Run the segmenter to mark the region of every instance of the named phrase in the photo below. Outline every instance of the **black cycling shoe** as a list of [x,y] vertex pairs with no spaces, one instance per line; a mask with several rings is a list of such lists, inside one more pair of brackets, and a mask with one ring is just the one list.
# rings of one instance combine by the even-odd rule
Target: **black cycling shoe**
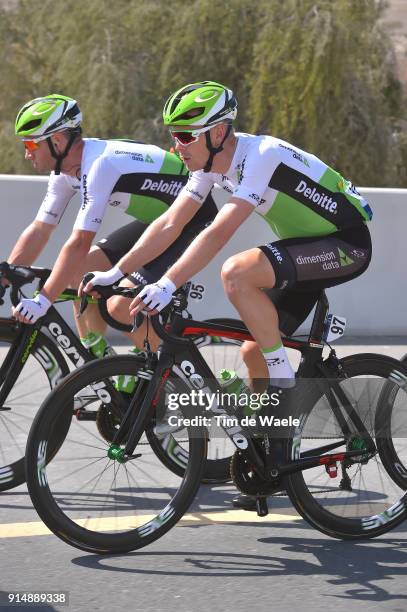
[[[243,494],[239,494],[238,496],[232,499],[232,503],[233,507],[241,509],[247,511],[252,511],[257,512],[256,503],[256,497],[254,496]],[[284,493],[284,490],[276,487],[274,494]]]
[[251,433],[255,438],[267,434],[272,438],[277,437],[286,437],[288,433],[288,427],[285,423],[295,412],[294,408],[298,397],[298,389],[296,385],[287,389],[269,385],[265,393],[269,399],[269,403],[262,403],[262,407],[255,413],[250,416],[255,419],[255,425],[250,424],[248,428]]
[[248,511],[256,511],[256,498],[252,496],[244,494],[239,494],[238,496],[232,499],[232,503],[233,507]]

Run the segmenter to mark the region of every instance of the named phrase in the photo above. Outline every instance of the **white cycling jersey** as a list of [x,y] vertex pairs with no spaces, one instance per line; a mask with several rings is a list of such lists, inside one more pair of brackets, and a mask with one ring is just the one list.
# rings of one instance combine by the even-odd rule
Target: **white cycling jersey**
[[269,136],[256,136],[237,132],[237,146],[228,172],[224,175],[218,173],[198,171],[192,173],[182,192],[199,202],[203,202],[215,183],[234,197],[242,199],[256,207],[256,212],[265,218],[279,238],[326,235],[347,227],[354,226],[370,219],[372,215],[369,205],[355,189],[352,184],[314,155],[308,153],[282,140]]
[[62,173],[58,175],[51,173],[47,192],[36,217],[40,221],[54,225],[59,223],[68,204],[74,195],[80,191],[80,208],[73,228],[97,233],[108,205],[117,207],[133,217],[145,223],[150,223],[168,209],[188,179],[187,171],[183,163],[175,154],[167,152],[157,146],[129,141],[92,139],[85,138],[79,179]]

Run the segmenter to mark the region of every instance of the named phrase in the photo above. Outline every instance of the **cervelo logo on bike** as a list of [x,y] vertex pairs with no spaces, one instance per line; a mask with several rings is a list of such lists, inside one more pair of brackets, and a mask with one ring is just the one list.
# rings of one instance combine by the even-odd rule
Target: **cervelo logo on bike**
[[64,334],[59,324],[55,322],[51,322],[48,326],[48,329],[54,338],[56,338],[58,344],[60,345],[64,352],[74,360],[76,366],[79,367],[85,363],[84,359],[79,354],[75,346],[72,346],[70,339]]
[[153,179],[146,178],[143,183],[140,189],[143,191],[150,190],[148,191],[167,193],[170,195],[177,196],[182,188],[183,186],[183,182],[173,180],[169,182],[161,180],[159,182],[151,180]]
[[[196,372],[194,365],[189,360],[184,360],[181,364],[181,371],[187,377],[187,381],[193,385],[196,389],[201,390],[203,394],[214,395],[208,386],[205,386],[205,382],[202,376]],[[245,449],[248,447],[248,442],[242,431],[241,427],[237,424],[233,424],[233,426],[228,426],[229,419],[225,419],[224,429],[238,448]],[[229,416],[226,410],[219,406],[216,401],[212,401],[211,411],[216,414]]]
[[[52,322],[48,325],[48,329],[66,354],[74,361],[76,366],[79,367],[85,363],[84,359],[78,352],[75,346],[72,345],[70,340],[63,332],[60,326],[56,322]],[[100,400],[106,403],[111,401],[111,397],[104,382],[100,381],[91,385]]]
[[337,207],[338,205],[336,201],[332,200],[332,197],[322,192],[318,192],[315,187],[312,188],[308,186],[305,180],[301,180],[295,189],[296,193],[302,193],[308,199],[319,206],[332,214],[337,214]]

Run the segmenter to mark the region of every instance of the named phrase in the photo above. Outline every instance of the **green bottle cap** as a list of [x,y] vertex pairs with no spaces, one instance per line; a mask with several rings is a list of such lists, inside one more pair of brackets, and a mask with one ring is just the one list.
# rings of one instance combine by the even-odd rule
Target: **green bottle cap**
[[230,380],[235,374],[233,371],[230,371],[226,369],[222,369],[220,372],[220,378],[224,381]]

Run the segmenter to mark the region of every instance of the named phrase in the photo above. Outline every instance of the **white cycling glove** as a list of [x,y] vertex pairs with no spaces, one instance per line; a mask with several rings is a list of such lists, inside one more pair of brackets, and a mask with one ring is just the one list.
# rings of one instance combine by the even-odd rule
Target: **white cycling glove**
[[91,282],[93,286],[99,285],[102,286],[110,286],[116,283],[123,278],[127,276],[127,274],[124,274],[116,265],[113,268],[105,272],[99,271],[90,272],[95,276],[88,282]]
[[153,284],[148,285],[139,293],[139,297],[150,310],[156,310],[159,312],[169,304],[172,298],[172,294],[176,289],[176,285],[171,280],[164,276],[160,280]]
[[42,294],[38,294],[34,299],[22,299],[15,309],[15,312],[17,312],[26,318],[31,324],[35,323],[38,319],[46,314],[52,303]]

